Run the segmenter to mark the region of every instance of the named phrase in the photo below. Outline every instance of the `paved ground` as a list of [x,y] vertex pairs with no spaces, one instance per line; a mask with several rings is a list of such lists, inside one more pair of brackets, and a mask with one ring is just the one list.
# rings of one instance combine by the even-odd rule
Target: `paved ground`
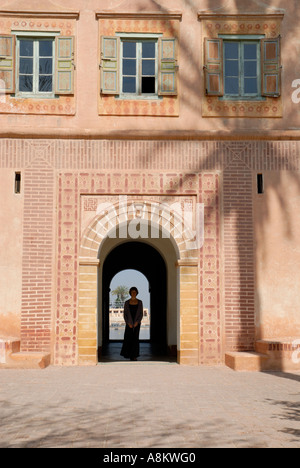
[[262,373],[236,373],[225,367],[183,367],[173,363],[147,362],[104,363],[92,368],[62,368],[50,367],[44,370],[0,370],[0,447],[32,448],[39,447],[163,448],[228,447],[246,448],[251,447],[300,447],[300,414],[299,391],[300,374]]

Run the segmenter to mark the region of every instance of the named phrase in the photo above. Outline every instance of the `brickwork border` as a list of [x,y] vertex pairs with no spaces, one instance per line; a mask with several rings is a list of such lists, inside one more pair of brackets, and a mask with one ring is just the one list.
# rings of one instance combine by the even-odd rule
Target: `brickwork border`
[[[300,171],[300,142],[216,141],[113,141],[91,140],[39,140],[1,139],[0,144],[0,168],[15,168],[24,172],[24,203],[23,280],[21,322],[22,330],[22,350],[50,351],[51,335],[64,337],[65,330],[74,329],[70,347],[62,338],[60,345],[64,343],[65,348],[57,362],[76,363],[76,326],[73,322],[77,313],[77,279],[69,275],[70,282],[60,283],[61,278],[54,281],[56,269],[62,268],[61,259],[55,259],[55,254],[65,256],[66,274],[69,268],[78,273],[77,255],[79,230],[72,220],[78,216],[79,204],[79,192],[86,193],[86,183],[92,173],[98,176],[91,179],[88,194],[122,193],[123,182],[132,184],[131,193],[144,194],[146,181],[150,193],[159,193],[162,188],[168,194],[186,193],[198,195],[205,192],[200,190],[198,174],[221,175],[219,192],[223,194],[223,200],[224,220],[223,233],[212,234],[221,241],[217,248],[222,251],[224,271],[219,259],[217,264],[220,273],[217,279],[219,285],[224,274],[224,286],[219,286],[219,291],[224,291],[224,311],[220,310],[220,323],[225,317],[226,350],[252,348],[253,336],[252,328],[255,311],[254,300],[254,265],[252,205],[253,198],[251,180],[255,171]],[[69,323],[57,322],[57,312],[52,296],[59,285],[56,299],[58,303],[71,297],[71,302],[61,302],[69,305]],[[74,252],[69,250],[58,239],[75,239]],[[58,219],[62,217],[55,237],[55,208],[56,194],[58,203]],[[250,287],[236,292],[237,301],[233,300],[232,289],[240,287],[246,281]],[[245,209],[237,217],[236,208],[245,204]],[[240,226],[244,221],[249,223],[242,233]],[[243,264],[239,265],[239,249],[242,244],[241,257]],[[222,345],[221,336],[218,342],[219,349]],[[67,178],[72,185],[68,187]],[[60,198],[64,190],[64,199]],[[236,271],[241,267],[240,274]]]
[[81,170],[93,170],[102,171],[121,170],[157,172],[158,171],[175,173],[180,176],[182,170],[185,174],[185,179],[188,183],[195,173],[203,171],[223,171],[235,158],[240,158],[251,171],[300,171],[300,141],[184,141],[171,140],[166,141],[132,140],[101,140],[43,139],[1,138],[0,143],[0,168],[22,168],[30,167],[36,157],[36,150],[43,147],[43,157],[46,164],[56,170],[76,171]]

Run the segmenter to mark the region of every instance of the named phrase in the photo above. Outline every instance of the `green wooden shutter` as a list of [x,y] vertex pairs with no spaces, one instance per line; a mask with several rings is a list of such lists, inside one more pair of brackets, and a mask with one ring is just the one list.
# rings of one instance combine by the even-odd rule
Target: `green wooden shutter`
[[177,84],[178,78],[178,42],[176,38],[159,38],[158,44],[159,50],[159,69],[158,92],[159,95],[171,95],[176,96],[178,93],[178,88]]
[[74,36],[56,36],[56,66],[55,70],[56,74],[55,85],[55,94],[60,95],[65,95],[74,94],[74,71],[75,67],[74,60]]
[[9,94],[15,92],[15,42],[15,36],[11,35],[1,35],[0,38],[0,92]]
[[119,95],[119,74],[120,66],[119,62],[120,46],[120,38],[115,36],[111,37],[106,36],[102,36],[101,41],[101,61],[100,65],[101,75],[101,94],[115,95]]
[[223,40],[219,38],[212,39],[208,38],[205,38],[204,43],[204,61],[205,89],[206,95],[211,96],[223,96],[224,92],[223,67]]
[[261,39],[261,47],[262,89],[262,96],[277,97],[281,96],[281,63],[280,40],[280,36],[273,39]]

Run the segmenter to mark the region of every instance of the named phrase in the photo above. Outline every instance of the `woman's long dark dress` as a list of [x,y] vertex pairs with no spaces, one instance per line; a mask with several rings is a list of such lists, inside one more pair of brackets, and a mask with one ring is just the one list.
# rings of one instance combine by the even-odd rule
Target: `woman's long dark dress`
[[[125,358],[136,359],[139,355],[139,342],[140,324],[134,328],[130,328],[128,324],[126,324],[123,346],[120,354]],[[129,304],[130,313],[133,323],[137,312],[138,304],[134,305]]]

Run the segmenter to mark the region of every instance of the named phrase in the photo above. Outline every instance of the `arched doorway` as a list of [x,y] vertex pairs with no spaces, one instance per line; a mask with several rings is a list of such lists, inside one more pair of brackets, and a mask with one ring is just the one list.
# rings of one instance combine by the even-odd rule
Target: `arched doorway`
[[[103,346],[103,337],[105,337],[103,315],[105,296],[104,290],[106,270],[104,266],[109,255],[115,255],[114,261],[116,264],[126,258],[124,254],[119,258],[116,254],[118,248],[135,242],[145,249],[145,245],[152,247],[165,263],[166,271],[166,287],[162,287],[166,292],[166,323],[161,328],[153,325],[154,332],[161,336],[167,336],[166,341],[167,347],[177,353],[177,359],[178,363],[199,364],[199,351],[203,354],[199,339],[199,278],[198,274],[199,260],[199,251],[193,242],[191,243],[192,236],[190,231],[182,229],[185,219],[167,209],[162,209],[157,213],[154,209],[156,205],[150,201],[143,200],[139,201],[125,197],[125,202],[112,205],[108,202],[98,210],[99,214],[90,221],[82,236],[79,262],[78,331],[77,336],[79,365],[93,365],[98,363],[98,357],[97,350]],[[148,256],[150,265],[152,262],[152,256]],[[144,252],[140,252],[143,259]],[[162,296],[160,292],[156,297]]]
[[[98,329],[98,343],[101,343],[99,357],[101,358],[102,351],[107,355],[108,346],[110,342],[109,335],[109,289],[112,278],[119,272],[129,268],[140,272],[145,275],[149,282],[150,288],[150,305],[151,313],[150,336],[151,349],[153,350],[153,354],[159,354],[164,355],[168,354],[167,319],[167,270],[165,262],[160,253],[152,246],[143,242],[125,242],[113,249],[107,256],[103,264],[102,279],[102,306],[99,311],[103,316],[98,318],[101,325]],[[140,297],[141,301],[144,298]]]

